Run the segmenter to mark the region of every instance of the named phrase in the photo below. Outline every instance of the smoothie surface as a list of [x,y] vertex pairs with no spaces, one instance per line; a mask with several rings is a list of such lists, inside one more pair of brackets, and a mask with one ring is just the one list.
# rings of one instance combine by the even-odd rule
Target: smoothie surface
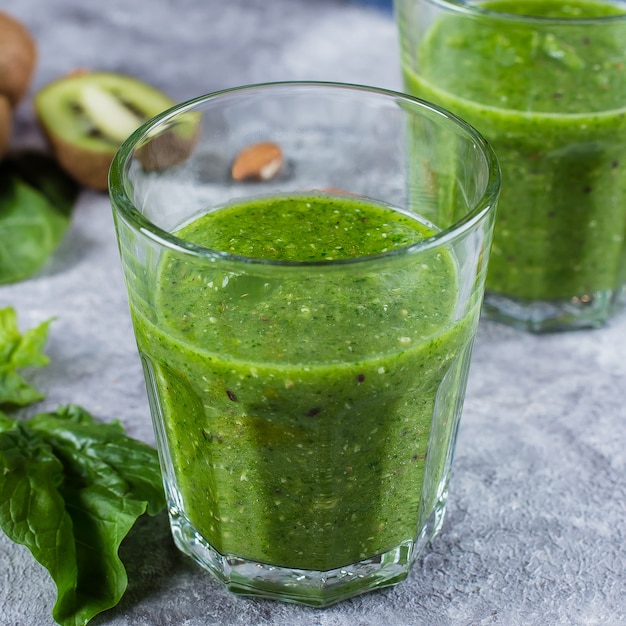
[[[457,294],[456,268],[452,257],[438,250],[420,255],[420,263],[395,259],[378,265],[369,260],[356,267],[327,264],[309,268],[259,268],[257,274],[224,264],[208,272],[197,269],[193,261],[173,255],[163,263],[157,306],[164,324],[193,344],[249,362],[317,363],[351,361],[418,342],[447,324],[455,305]],[[350,196],[311,194],[256,199],[207,213],[179,230],[176,236],[204,247],[250,258],[288,261],[319,262],[366,257],[408,246],[435,235],[435,229],[416,218],[384,206]],[[407,298],[414,306],[406,307]]]
[[261,198],[234,204],[208,213],[176,232],[179,238],[215,250],[250,258],[285,261],[309,262],[351,259],[381,254],[414,244],[435,234],[435,229],[424,224],[417,219],[381,204],[375,204],[350,195],[304,194]]

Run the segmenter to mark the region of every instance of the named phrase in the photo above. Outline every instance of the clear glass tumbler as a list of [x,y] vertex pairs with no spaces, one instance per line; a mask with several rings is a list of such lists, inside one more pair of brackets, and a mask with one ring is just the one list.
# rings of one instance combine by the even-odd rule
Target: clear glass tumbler
[[365,591],[399,582],[442,523],[457,428],[464,396],[471,349],[480,310],[499,181],[499,169],[493,151],[469,125],[442,110],[405,95],[359,86],[315,83],[284,83],[242,87],[205,96],[171,109],[145,124],[124,143],[111,165],[110,192],[137,343],[143,365],[161,463],[175,544],[233,591],[322,606]]
[[535,332],[600,326],[623,306],[626,288],[626,3],[619,0],[394,0],[400,36],[406,91],[440,104],[468,121],[490,141],[500,161],[503,181],[486,288],[484,315]]

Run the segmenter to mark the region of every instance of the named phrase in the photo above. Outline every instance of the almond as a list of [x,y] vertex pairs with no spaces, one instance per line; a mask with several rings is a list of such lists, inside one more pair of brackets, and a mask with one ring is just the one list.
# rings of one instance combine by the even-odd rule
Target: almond
[[270,141],[251,144],[239,152],[233,163],[231,172],[233,179],[238,181],[249,180],[259,180],[266,181],[272,179],[281,170],[283,163],[283,156],[282,151],[279,145]]

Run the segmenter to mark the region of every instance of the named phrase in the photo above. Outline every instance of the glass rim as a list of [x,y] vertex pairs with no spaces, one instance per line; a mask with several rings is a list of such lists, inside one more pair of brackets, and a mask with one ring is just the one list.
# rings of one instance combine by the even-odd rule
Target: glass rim
[[[483,7],[480,0],[474,2],[466,0],[424,0],[428,3],[454,12],[476,17],[489,17],[523,23],[574,26],[586,24],[605,24],[623,21],[626,22],[626,2],[622,0],[610,0],[604,3],[618,8],[623,8],[624,12],[619,14],[593,17],[554,17],[535,15],[516,14],[502,10],[491,9]],[[399,3],[405,0],[394,0]]]
[[[184,101],[165,110],[145,122],[129,135],[116,152],[109,169],[108,188],[110,199],[114,212],[125,220],[127,225],[162,247],[184,254],[202,258],[268,266],[297,267],[326,267],[359,263],[415,254],[444,245],[472,228],[495,210],[501,187],[501,174],[498,159],[489,142],[470,124],[446,109],[428,101],[400,92],[383,88],[351,83],[319,81],[280,81],[248,84],[215,91]],[[431,112],[451,122],[473,141],[484,156],[487,168],[487,180],[479,200],[463,217],[431,236],[412,244],[377,254],[332,260],[294,261],[248,257],[206,247],[187,241],[160,227],[138,210],[129,196],[126,187],[128,167],[136,147],[163,127],[167,127],[176,116],[198,110],[202,104],[224,97],[259,90],[271,90],[280,88],[325,89],[344,91],[363,92],[410,104]]]

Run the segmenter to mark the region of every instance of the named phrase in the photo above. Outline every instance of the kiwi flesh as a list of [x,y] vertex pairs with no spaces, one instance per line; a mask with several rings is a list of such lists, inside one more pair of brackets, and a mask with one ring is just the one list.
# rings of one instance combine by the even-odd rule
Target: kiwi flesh
[[23,97],[30,85],[37,58],[37,49],[35,41],[28,30],[22,23],[6,13],[0,12],[0,94],[5,95],[13,108]]
[[[174,101],[159,90],[133,77],[113,72],[99,72],[93,71],[68,75],[47,85],[35,95],[34,102],[37,117],[61,166],[79,183],[97,190],[106,190],[109,168],[113,157],[122,142],[145,121],[173,105]],[[193,131],[186,129],[191,138]]]

